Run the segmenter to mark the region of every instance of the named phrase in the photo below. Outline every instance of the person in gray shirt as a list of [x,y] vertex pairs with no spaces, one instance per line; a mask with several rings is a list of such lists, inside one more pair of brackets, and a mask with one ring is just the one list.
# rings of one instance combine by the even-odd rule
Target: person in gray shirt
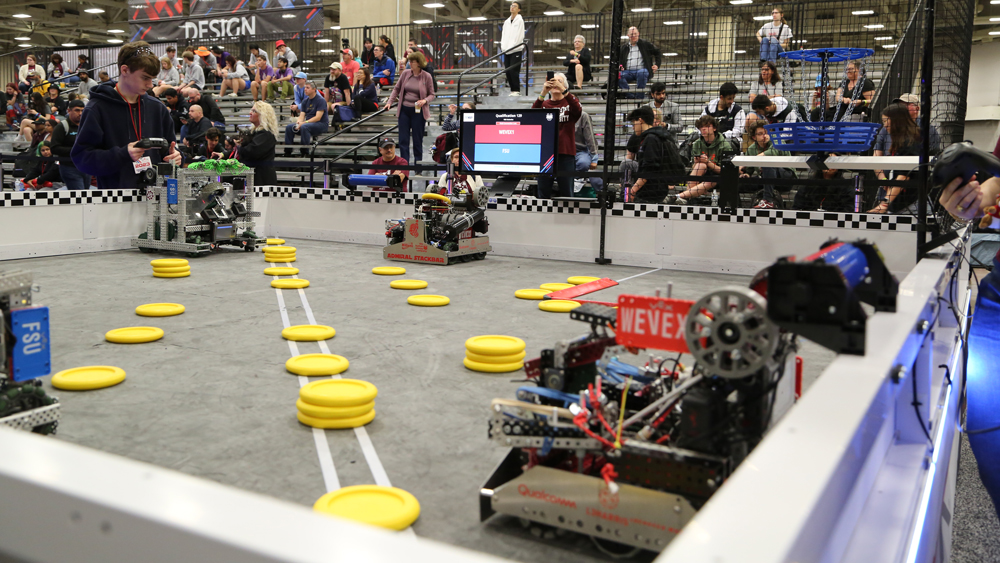
[[[583,111],[575,126],[575,141],[576,147],[575,164],[575,170],[579,172],[596,169],[598,162],[598,149],[591,118],[587,113]],[[586,182],[581,178],[574,178],[574,197],[597,197],[596,191],[603,189],[603,179],[599,177],[590,177],[591,188],[586,188]]]
[[276,49],[274,59],[276,62],[278,58],[285,58],[287,61],[289,69],[298,65],[296,65],[297,58],[295,54],[284,42],[284,41],[280,39],[276,41]]
[[86,100],[90,98],[90,90],[98,86],[98,82],[89,77],[89,72],[81,70],[78,74],[80,81],[77,87],[77,92],[78,98]]
[[666,84],[662,82],[656,82],[651,85],[650,89],[652,101],[647,105],[653,109],[661,111],[662,117],[662,126],[667,132],[669,137],[676,142],[676,135],[683,130],[680,118],[680,109],[679,104],[666,100]]
[[179,89],[191,87],[199,89],[203,89],[205,85],[205,75],[200,65],[195,63],[195,54],[190,51],[185,51],[182,56],[184,62],[181,73],[183,76],[183,82]]

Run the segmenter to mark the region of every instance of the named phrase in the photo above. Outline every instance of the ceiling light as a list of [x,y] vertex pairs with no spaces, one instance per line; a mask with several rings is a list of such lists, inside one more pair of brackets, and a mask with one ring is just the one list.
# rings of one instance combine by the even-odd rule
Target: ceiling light
[[993,36],[1000,35],[1000,32],[996,31],[992,31],[994,32],[989,32],[989,35]]
[[29,37],[15,37],[14,40],[23,41],[30,41],[31,38]]
[[336,51],[332,49],[322,49],[318,51],[321,53],[333,53]]
[[543,41],[550,43],[557,43],[561,42],[561,39],[555,38],[548,38],[550,39],[546,39]]
[[667,21],[663,22],[664,24],[669,26],[674,25],[682,25],[684,21],[680,21],[678,20],[676,21]]
[[798,40],[792,40],[792,43],[799,44],[806,43],[809,41],[802,39]]
[[737,5],[752,4],[752,0],[730,0],[730,4],[735,5]]
[[892,36],[881,36],[873,38],[875,41],[890,40],[894,39],[893,38]]
[[283,13],[282,18],[287,19],[295,18],[296,16],[293,14],[284,14]]
[[485,21],[487,18],[483,16],[471,16],[466,19],[469,21]]
[[565,14],[566,13],[560,10],[553,10],[551,11],[546,11],[542,13],[547,16],[560,16]]
[[69,42],[71,43],[62,43],[61,45],[65,47],[75,47],[78,45],[75,43]]
[[444,8],[446,4],[440,3],[427,3],[429,4],[424,4],[422,5],[426,8],[433,8],[431,9]]
[[[543,50],[537,49],[532,51],[534,52],[532,53],[543,53]],[[515,0],[510,0],[513,1]]]
[[668,57],[678,56],[678,53],[672,52],[670,53],[664,53],[664,56],[670,56]]
[[747,52],[744,50],[735,50],[734,53],[737,54],[744,54]]
[[13,14],[11,17],[20,19],[29,18],[32,16],[29,14],[18,13],[20,14]]
[[753,20],[757,21],[772,20],[772,18],[769,14],[764,16],[757,16],[753,17]]
[[17,46],[22,47],[29,47],[33,46],[30,44],[26,44],[20,44]]
[[320,39],[316,39],[316,42],[319,43],[329,43],[333,41],[334,40],[326,38],[322,38]]
[[610,59],[610,56],[605,55],[604,58],[605,59]]
[[870,24],[872,25],[867,25],[863,26],[864,28],[869,29],[883,29],[885,26],[882,24]]
[[988,20],[991,22],[996,22],[1000,21],[1000,17],[995,17]]
[[646,7],[642,8],[635,8],[631,9],[631,12],[649,12],[653,10],[653,8],[649,7]]
[[104,13],[105,11],[104,9],[98,8],[88,8],[84,10],[85,12],[91,14],[95,14]]
[[115,38],[113,39],[108,39],[108,43],[118,44],[119,43],[123,43],[123,40]]
[[627,35],[623,35],[619,38],[622,39],[628,39],[628,36]]
[[313,63],[313,60],[304,60],[303,63]]
[[581,28],[586,29],[594,29],[599,27],[599,25],[597,24],[583,24],[582,23]]
[[990,4],[1000,4],[1000,0],[991,0]]
[[424,19],[420,20],[413,20],[415,21],[411,22],[419,25],[423,25],[432,23],[432,20]]
[[334,30],[340,30],[341,28],[342,27],[338,25],[336,26],[331,26],[331,29]]
[[120,29],[111,29],[106,32],[116,34],[121,33],[125,33],[125,31]]
[[885,49],[893,49],[897,47],[896,43],[891,45],[883,45],[881,46]]
[[857,10],[855,11],[851,11],[852,15],[860,16],[867,15],[873,15],[875,14],[874,10]]
[[706,32],[693,32],[689,34],[692,36],[704,37],[708,35],[708,33]]
[[556,58],[560,60],[564,60],[568,57],[564,56],[557,56]]

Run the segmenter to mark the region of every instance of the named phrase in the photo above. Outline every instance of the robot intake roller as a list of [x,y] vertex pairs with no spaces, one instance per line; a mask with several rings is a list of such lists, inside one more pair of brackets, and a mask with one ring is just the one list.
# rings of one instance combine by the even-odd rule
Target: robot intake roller
[[[485,220],[485,209],[479,208],[472,211],[463,213],[455,218],[451,218],[444,227],[447,234],[445,240],[452,241],[457,240],[460,234],[464,231],[471,228],[481,221]],[[486,232],[486,225],[480,225],[483,229],[479,232]]]

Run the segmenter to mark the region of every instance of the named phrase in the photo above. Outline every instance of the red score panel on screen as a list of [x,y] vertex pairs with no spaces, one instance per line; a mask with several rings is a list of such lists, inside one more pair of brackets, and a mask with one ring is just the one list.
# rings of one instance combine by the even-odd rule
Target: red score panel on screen
[[541,141],[542,125],[527,125],[498,123],[493,125],[476,124],[475,139],[476,143],[497,143],[539,144]]

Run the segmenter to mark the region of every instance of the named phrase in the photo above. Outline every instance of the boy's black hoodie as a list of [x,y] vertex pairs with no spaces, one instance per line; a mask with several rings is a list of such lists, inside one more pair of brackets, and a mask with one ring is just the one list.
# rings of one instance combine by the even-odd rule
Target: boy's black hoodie
[[[127,148],[128,144],[137,140],[130,114],[129,106],[116,90],[114,82],[100,85],[91,91],[91,99],[84,109],[76,140],[71,152],[72,161],[81,172],[96,176],[99,189],[128,189],[137,187],[135,172]],[[144,94],[140,96],[142,127],[142,136],[146,138],[163,138],[171,142],[176,140],[173,123],[168,108],[156,98]],[[154,165],[161,163],[167,152],[157,149],[145,151],[145,156],[149,156]]]

